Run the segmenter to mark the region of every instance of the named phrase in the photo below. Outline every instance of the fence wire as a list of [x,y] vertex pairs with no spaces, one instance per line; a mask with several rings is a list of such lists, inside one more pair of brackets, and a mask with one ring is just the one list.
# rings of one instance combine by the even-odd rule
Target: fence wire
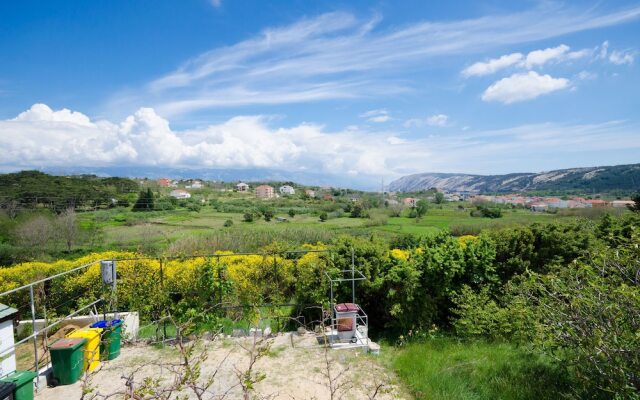
[[[281,301],[278,291],[283,289],[283,266],[287,261],[296,265],[299,259],[308,253],[330,254],[330,250],[314,250],[310,249],[269,253],[227,253],[165,257],[140,257],[115,259],[118,273],[116,286],[103,285],[100,273],[100,260],[61,271],[51,271],[51,276],[31,276],[28,282],[17,283],[15,287],[0,294],[0,302],[17,310],[14,320],[15,344],[0,352],[0,358],[15,353],[17,370],[39,371],[50,365],[49,345],[66,334],[73,323],[73,317],[90,314],[97,320],[112,312],[131,311],[140,313],[140,328],[135,336],[139,339],[163,343],[175,336],[176,330],[172,316],[178,313],[195,313],[199,323],[207,327],[208,323],[224,324],[228,331],[251,328],[251,315],[261,314],[259,320],[268,322],[270,329],[275,331],[302,326],[310,329],[315,321],[321,321],[326,317],[318,304],[299,304]],[[235,259],[250,256],[259,259],[259,266],[265,277],[264,298],[259,301],[238,303],[231,288],[228,266]],[[197,289],[192,293],[186,293],[174,282],[169,285],[168,278],[175,280],[186,271],[185,263],[189,263],[199,272],[191,277],[201,281],[190,283]],[[0,371],[1,376],[13,371]]]

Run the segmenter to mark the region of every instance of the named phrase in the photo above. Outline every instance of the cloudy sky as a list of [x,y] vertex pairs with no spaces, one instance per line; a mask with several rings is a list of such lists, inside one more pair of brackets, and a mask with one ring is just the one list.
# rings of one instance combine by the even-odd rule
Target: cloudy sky
[[266,1],[262,0],[116,1],[103,2],[69,1],[0,2],[0,171],[32,168],[120,167],[258,169],[323,174],[339,183],[346,177],[368,184],[419,172],[509,173],[640,162],[640,5],[636,2],[450,1],[438,6],[425,1]]

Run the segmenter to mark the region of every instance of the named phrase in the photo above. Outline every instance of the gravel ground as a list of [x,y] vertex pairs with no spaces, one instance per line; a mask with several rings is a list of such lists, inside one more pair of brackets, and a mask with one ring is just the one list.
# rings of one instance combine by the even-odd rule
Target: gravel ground
[[[379,363],[375,356],[367,355],[360,349],[338,350],[326,350],[318,344],[313,334],[300,335],[295,334],[281,334],[269,339],[270,346],[265,355],[257,360],[253,369],[255,376],[264,377],[254,385],[256,398],[283,399],[331,399],[331,385],[336,391],[334,399],[341,395],[343,399],[370,399],[381,384],[375,399],[399,399],[407,397],[398,385],[396,378]],[[125,346],[119,358],[102,364],[96,372],[88,377],[88,385],[92,390],[84,399],[126,391],[125,378],[134,372],[134,382],[141,382],[146,376],[157,380],[157,387],[170,387],[175,378],[171,366],[179,363],[181,359],[179,350],[174,346],[159,348],[145,345]],[[214,381],[203,399],[235,399],[244,398],[237,373],[246,371],[250,361],[250,354],[246,349],[253,346],[253,338],[224,338],[198,344],[196,353],[200,354],[206,348],[207,357],[202,363],[200,382],[204,382],[215,373]],[[36,395],[36,400],[69,400],[82,398],[82,382],[76,384],[45,389]],[[170,394],[170,398],[187,395],[189,399],[197,399],[193,392],[184,390]],[[326,376],[328,359],[334,384],[330,385]],[[110,398],[124,398],[122,394]]]

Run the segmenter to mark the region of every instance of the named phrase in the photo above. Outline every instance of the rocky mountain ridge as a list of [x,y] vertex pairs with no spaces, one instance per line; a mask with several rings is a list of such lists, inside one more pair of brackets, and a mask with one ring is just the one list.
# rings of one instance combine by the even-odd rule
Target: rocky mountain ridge
[[574,190],[605,192],[616,190],[623,190],[627,191],[640,190],[640,164],[631,164],[627,165],[605,166],[565,169],[536,173],[516,173],[501,175],[483,175],[444,173],[422,173],[405,176],[389,183],[388,190],[400,192],[413,192],[435,188],[451,192],[476,192],[480,193],[521,192],[547,190],[551,191]]

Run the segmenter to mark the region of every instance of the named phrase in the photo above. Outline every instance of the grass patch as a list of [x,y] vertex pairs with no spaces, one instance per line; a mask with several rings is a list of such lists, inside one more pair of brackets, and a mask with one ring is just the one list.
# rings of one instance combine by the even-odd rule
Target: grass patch
[[532,354],[505,343],[461,342],[448,338],[439,338],[416,343],[412,343],[400,348],[386,347],[383,351],[385,362],[394,370],[410,391],[418,399],[446,400],[517,399],[557,399],[569,392],[570,382],[567,372],[538,355]]
[[143,325],[138,332],[138,339],[154,339],[159,340],[163,338],[172,338],[176,337],[177,333],[176,327],[168,321],[165,323],[156,323]]

